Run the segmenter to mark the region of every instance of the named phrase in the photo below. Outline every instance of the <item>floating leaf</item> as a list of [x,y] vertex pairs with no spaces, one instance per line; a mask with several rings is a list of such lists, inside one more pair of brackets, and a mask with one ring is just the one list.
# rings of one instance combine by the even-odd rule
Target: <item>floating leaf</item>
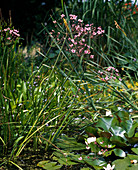
[[50,162],[46,161],[42,161],[40,162],[36,165],[44,169],[49,170],[53,170],[58,169],[62,167],[62,165],[57,165],[56,166],[57,162]]
[[99,135],[100,137],[104,137],[109,138],[112,136],[111,133],[107,132],[100,132]]
[[135,132],[135,129],[138,128],[138,123],[137,122],[133,122],[133,124],[131,128],[128,133],[128,137],[133,137]]
[[132,148],[131,150],[138,155],[138,148]]
[[110,148],[114,148],[116,146],[114,145],[113,145],[109,139],[104,137],[98,137],[100,138],[96,138],[98,139],[96,140],[101,147]]
[[86,145],[81,143],[78,143],[75,138],[70,138],[66,136],[64,136],[56,142],[56,144],[58,147],[63,149],[64,150],[70,151],[70,152],[74,150],[81,150],[86,149]]
[[97,136],[97,130],[98,132],[97,128],[95,128],[90,126],[85,129],[85,130],[88,135],[92,137]]
[[130,160],[137,160],[138,162],[138,155],[135,155],[129,154],[127,155]]
[[129,158],[125,157],[127,158],[122,159],[118,159],[113,162],[112,164],[114,164],[116,169],[119,170],[126,170],[128,167],[129,166],[131,165]]
[[111,131],[115,136],[119,136],[123,138],[124,139],[126,139],[124,135],[126,131],[122,128],[118,126],[113,126],[115,127],[111,127]]
[[103,118],[99,119],[99,120],[96,125],[96,127],[98,127],[102,129],[107,132],[108,132],[111,126],[111,125],[113,118],[107,117],[105,118]]
[[126,147],[128,145],[124,142],[126,142],[122,137],[118,136],[115,136],[115,135],[111,137],[110,140],[112,143],[120,147]]
[[137,144],[138,142],[138,137],[128,137],[126,133],[125,136],[130,144]]
[[126,155],[126,153],[121,149],[115,149],[113,150],[115,154],[115,155],[121,157],[125,157]]

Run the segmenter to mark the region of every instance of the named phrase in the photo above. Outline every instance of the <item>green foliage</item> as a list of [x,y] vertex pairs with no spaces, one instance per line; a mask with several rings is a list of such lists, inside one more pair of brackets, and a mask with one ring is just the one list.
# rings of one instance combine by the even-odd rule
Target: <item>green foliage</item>
[[[0,49],[0,98],[0,149],[1,155],[0,162],[0,166],[8,168],[15,166],[22,170],[21,159],[25,160],[26,154],[32,154],[40,152],[41,158],[34,164],[44,169],[62,169],[67,168],[90,169],[102,169],[111,163],[118,170],[124,167],[127,169],[133,169],[137,167],[138,142],[137,99],[137,92],[138,88],[137,81],[137,68],[136,27],[136,17],[129,11],[124,10],[124,5],[123,1],[116,4],[112,1],[108,2],[98,1],[77,2],[68,4],[68,9],[61,0],[62,6],[62,10],[65,12],[66,16],[60,25],[56,22],[60,29],[61,38],[65,38],[58,40],[52,36],[47,27],[44,26],[43,32],[47,31],[50,35],[46,35],[47,48],[37,43],[30,48],[27,47],[24,49],[20,47],[18,35],[15,37],[9,33],[18,34],[18,31],[11,27],[7,28],[7,25],[1,26]],[[105,36],[100,40],[87,38],[87,44],[91,51],[94,55],[94,59],[90,58],[89,54],[79,57],[70,51],[65,51],[65,48],[71,44],[66,42],[71,36],[74,37],[71,31],[71,24],[68,13],[72,10],[72,14],[78,3],[81,7],[78,11],[78,17],[83,18],[85,25],[93,21],[96,26],[101,25],[106,31]],[[116,20],[119,25],[116,29],[113,21]],[[108,20],[103,20],[106,15]],[[57,12],[61,13],[61,9]],[[121,16],[119,12],[123,12]]]

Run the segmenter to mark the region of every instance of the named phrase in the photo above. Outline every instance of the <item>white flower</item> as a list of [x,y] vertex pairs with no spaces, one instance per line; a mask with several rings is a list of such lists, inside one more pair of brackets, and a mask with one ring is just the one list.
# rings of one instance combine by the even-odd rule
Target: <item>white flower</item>
[[86,148],[88,150],[91,148],[87,145]]
[[85,145],[89,145],[89,144],[96,141],[96,137],[91,137],[86,139],[88,140],[84,142],[87,144]]
[[133,162],[135,165],[138,161],[137,160],[133,160]]
[[110,166],[112,165],[108,164],[107,167],[102,167],[106,170],[113,170],[115,166],[116,165]]
[[102,155],[104,153],[100,151],[99,150],[98,155]]
[[106,116],[107,116],[111,115],[111,111],[109,110],[107,111],[106,112]]

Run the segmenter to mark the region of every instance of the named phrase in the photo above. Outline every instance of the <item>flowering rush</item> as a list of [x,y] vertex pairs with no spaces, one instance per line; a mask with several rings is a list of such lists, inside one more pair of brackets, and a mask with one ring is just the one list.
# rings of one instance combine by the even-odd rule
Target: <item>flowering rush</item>
[[[90,47],[89,43],[91,39],[96,38],[99,36],[103,36],[102,35],[105,31],[99,26],[98,28],[94,27],[93,23],[89,24],[84,24],[83,20],[79,18],[78,17],[78,16],[71,14],[69,16],[69,21],[68,21],[64,18],[66,17],[63,13],[61,16],[62,23],[58,24],[58,23],[55,19],[53,22],[55,26],[56,29],[51,31],[50,34],[51,38],[53,38],[59,43],[57,44],[62,44],[65,39],[65,35],[67,35],[66,42],[64,49],[65,50],[69,52],[73,55],[75,55],[79,57],[86,57],[93,60],[94,56],[92,53],[92,47]],[[63,24],[63,27],[60,26]]]
[[6,40],[11,42],[12,41],[18,38],[19,37],[20,37],[19,31],[15,29],[11,28],[7,27],[9,28],[6,28],[2,30],[0,30],[1,33],[0,36],[5,37],[6,37]]
[[110,66],[104,71],[102,70],[101,72],[99,69],[98,74],[98,76],[101,80],[106,82],[113,79],[114,80],[118,79],[119,81],[123,81],[122,80],[119,76],[119,70],[111,66]]

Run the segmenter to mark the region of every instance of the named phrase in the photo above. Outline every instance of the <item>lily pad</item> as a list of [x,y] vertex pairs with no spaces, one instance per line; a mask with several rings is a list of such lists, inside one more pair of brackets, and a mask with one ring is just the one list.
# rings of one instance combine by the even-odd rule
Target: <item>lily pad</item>
[[62,167],[62,165],[57,165],[56,166],[57,162],[50,162],[46,161],[42,161],[40,162],[36,165],[44,169],[49,170],[53,170],[58,169]]
[[126,155],[126,153],[121,149],[115,149],[113,150],[115,154],[115,155],[121,157],[125,157]]
[[100,138],[96,138],[98,139],[96,140],[101,147],[110,148],[114,148],[116,146],[114,145],[113,145],[109,139],[104,137],[98,137]]
[[108,132],[111,126],[111,125],[113,118],[107,117],[105,118],[103,118],[99,119],[99,120],[96,125],[96,127],[98,127],[102,129],[106,132]]
[[132,148],[131,150],[138,155],[138,148]]
[[131,165],[130,160],[130,159],[126,157],[127,158],[122,159],[118,159],[113,162],[112,164],[114,164],[116,169],[117,170],[125,170]]
[[120,147],[126,147],[128,145],[124,142],[126,142],[122,137],[118,136],[115,136],[115,135],[111,137],[110,140],[112,143]]
[[138,128],[138,123],[137,122],[133,122],[133,124],[131,128],[128,133],[128,137],[133,137],[135,132],[135,129]]

